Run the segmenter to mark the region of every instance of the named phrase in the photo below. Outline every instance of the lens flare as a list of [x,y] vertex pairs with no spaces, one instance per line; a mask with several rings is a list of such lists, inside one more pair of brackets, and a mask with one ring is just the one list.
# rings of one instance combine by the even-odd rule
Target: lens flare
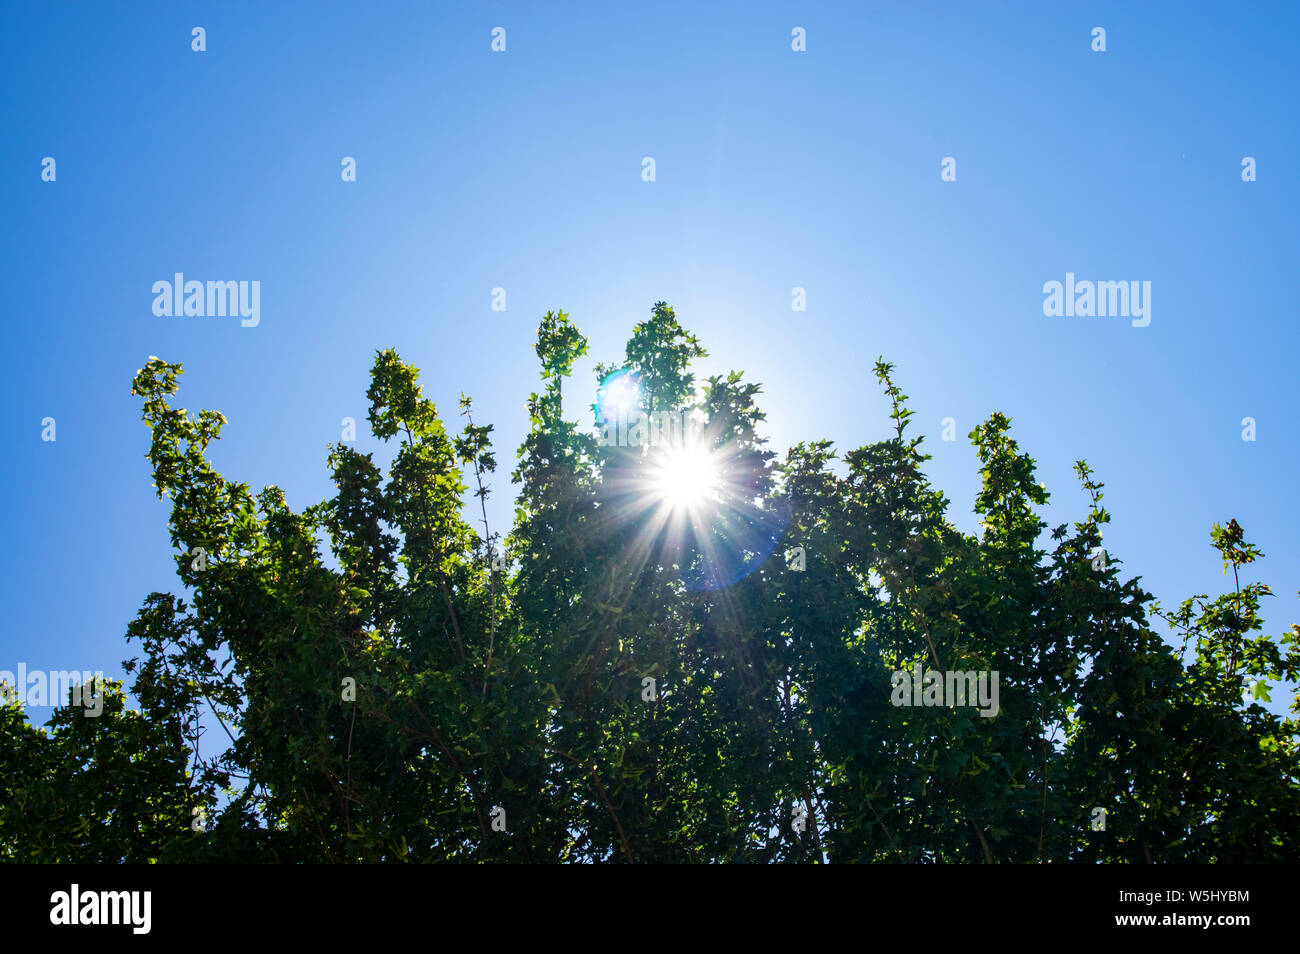
[[641,399],[639,380],[636,374],[627,370],[621,370],[606,376],[599,386],[597,396],[597,420],[621,421],[626,419],[639,408]]
[[637,573],[651,565],[678,576],[686,591],[721,591],[749,575],[771,558],[790,518],[789,506],[767,499],[771,489],[762,452],[754,443],[722,434],[722,425],[711,421],[700,404],[669,410],[644,407],[651,399],[641,391],[636,373],[624,370],[605,377],[600,384],[594,408],[608,419],[621,418],[624,408],[633,420],[626,435],[621,429],[615,446],[600,457],[601,472],[597,490],[596,518],[602,525],[630,530],[629,543],[619,554],[628,572]]

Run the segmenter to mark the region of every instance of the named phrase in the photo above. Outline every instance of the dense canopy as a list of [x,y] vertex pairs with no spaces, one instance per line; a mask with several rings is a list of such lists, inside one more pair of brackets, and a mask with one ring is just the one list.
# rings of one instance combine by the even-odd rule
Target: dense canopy
[[[1162,610],[1102,547],[1102,484],[1078,462],[1085,514],[1050,531],[1038,514],[1049,496],[998,412],[970,432],[982,466],[979,536],[958,531],[922,469],[926,460],[891,365],[874,366],[892,409],[892,437],[839,455],[828,440],[809,440],[777,456],[760,437],[759,387],[736,373],[696,382],[689,367],[705,351],[663,302],[632,333],[623,361],[600,367],[591,419],[564,420],[560,388],[588,343],[564,312],[546,314],[536,336],[542,383],[528,404],[530,430],[514,461],[515,518],[507,533],[489,533],[485,498],[496,466],[489,434],[464,397],[453,428],[421,394],[416,371],[391,350],[376,355],[369,392],[371,429],[393,452],[385,465],[341,442],[329,451],[336,496],[295,514],[274,485],[257,492],[216,472],[204,454],[227,420],[171,406],[182,367],[153,357],[133,380],[153,439],[148,453],[158,494],[169,497],[180,593],[151,593],[126,633],[141,655],[124,665],[133,685],[102,684],[102,715],[65,704],[45,730],[31,726],[16,700],[0,706],[0,858],[13,861],[1181,862],[1295,860],[1300,831],[1297,724],[1262,707],[1271,683],[1298,680],[1300,626],[1271,637],[1259,612],[1269,587],[1247,580],[1258,553],[1234,521],[1211,531],[1232,591]],[[972,673],[997,685],[996,714],[969,704],[900,704],[898,672]],[[1152,624],[1160,615],[1183,646],[1171,647]]]

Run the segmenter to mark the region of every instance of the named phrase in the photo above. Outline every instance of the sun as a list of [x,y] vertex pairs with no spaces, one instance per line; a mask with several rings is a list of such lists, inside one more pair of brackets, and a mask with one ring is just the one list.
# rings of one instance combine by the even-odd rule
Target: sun
[[664,447],[657,451],[651,464],[650,492],[664,505],[673,509],[692,511],[719,500],[723,481],[717,457],[709,448],[699,445],[684,444]]

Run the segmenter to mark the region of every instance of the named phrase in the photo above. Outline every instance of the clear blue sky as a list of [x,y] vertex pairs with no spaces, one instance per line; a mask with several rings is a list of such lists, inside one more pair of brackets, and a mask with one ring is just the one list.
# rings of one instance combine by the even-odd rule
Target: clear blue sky
[[[825,436],[845,449],[888,435],[887,409],[869,370],[877,354],[894,363],[959,526],[972,530],[978,464],[964,436],[993,410],[1006,412],[1052,494],[1051,525],[1087,511],[1070,466],[1084,456],[1107,485],[1108,551],[1165,603],[1228,586],[1208,541],[1211,523],[1235,517],[1267,555],[1256,575],[1276,588],[1266,612],[1274,633],[1300,618],[1296,371],[1297,9],[1295,5],[1072,3],[276,4],[174,3],[5,5],[0,44],[5,103],[0,133],[0,259],[4,272],[2,583],[8,624],[0,635],[0,668],[121,670],[126,625],[150,590],[175,590],[165,508],[150,489],[147,434],[129,381],[150,354],[185,363],[180,404],[222,410],[231,421],[212,457],[228,478],[282,486],[295,510],[331,493],[325,457],[345,415],[360,421],[358,448],[371,450],[364,395],[375,350],[391,346],[422,369],[426,392],[453,422],[460,391],[474,395],[478,421],[495,424],[500,462],[492,511],[501,530],[512,489],[507,478],[536,380],[533,332],[546,309],[568,310],[593,343],[574,381],[587,387],[594,362],[619,358],[630,328],[664,298],[710,350],[701,374],[737,368],[762,383],[773,448]],[[180,271],[192,279],[261,281],[261,323],[154,316],[152,284]],[[1151,281],[1152,321],[1044,317],[1042,284],[1070,272],[1081,279]],[[939,441],[943,417],[956,418],[959,443]],[[1258,182],[1241,181],[1241,157],[1257,158]],[[358,182],[340,181],[342,157],[356,157]],[[957,181],[940,182],[940,160],[957,159]],[[507,311],[490,310],[493,287],[507,288]],[[207,52],[191,51],[192,27],[205,27]],[[494,26],[506,27],[506,53],[490,50]],[[57,442],[41,441],[43,417],[57,419]],[[792,287],[806,288],[807,311],[791,311]],[[44,156],[57,159],[57,181],[40,180]],[[807,52],[791,51],[793,27],[806,28]],[[1094,26],[1107,29],[1107,51],[1090,49]],[[1244,416],[1257,419],[1257,441],[1241,440]],[[642,157],[655,157],[657,181],[642,181]],[[591,398],[570,388],[574,417]]]

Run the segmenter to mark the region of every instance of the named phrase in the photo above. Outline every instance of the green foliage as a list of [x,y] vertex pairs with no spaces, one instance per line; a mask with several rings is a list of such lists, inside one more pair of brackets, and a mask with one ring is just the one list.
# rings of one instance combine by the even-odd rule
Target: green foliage
[[[1259,613],[1267,585],[1241,581],[1240,570],[1262,557],[1233,520],[1210,535],[1235,588],[1217,599],[1195,595],[1167,614],[1101,548],[1103,488],[1083,461],[1075,466],[1090,508],[1082,521],[1048,530],[1038,515],[1048,496],[998,412],[970,432],[981,465],[980,534],[961,533],[947,517],[949,501],[924,478],[920,437],[909,437],[907,400],[883,360],[874,369],[890,405],[893,437],[838,455],[828,440],[798,444],[779,459],[760,438],[759,388],[735,373],[696,383],[689,365],[705,351],[658,302],[617,366],[636,375],[645,411],[686,408],[722,476],[717,497],[693,511],[670,510],[655,489],[656,447],[601,445],[591,425],[563,420],[561,386],[588,343],[563,312],[546,314],[537,337],[543,387],[528,400],[530,429],[515,459],[515,520],[504,540],[487,526],[492,427],[474,424],[470,399],[460,399],[464,427],[452,434],[395,351],[377,354],[369,393],[371,430],[393,449],[388,467],[340,443],[328,453],[336,495],[297,514],[274,485],[256,494],[212,470],[205,453],[226,418],[171,407],[182,367],[152,358],[133,381],[153,438],[148,454],[158,495],[171,498],[170,533],[185,598],[154,592],[126,631],[143,655],[125,663],[138,709],[129,709],[121,683],[105,684],[102,717],[61,706],[45,729],[31,727],[17,702],[0,706],[0,859],[47,861],[1189,862],[1294,860],[1300,825],[1297,721],[1264,710],[1272,686],[1300,681],[1300,625],[1274,639]],[[917,665],[936,670],[997,671],[1001,710],[991,719],[969,706],[893,706],[890,673]],[[1160,617],[1183,642],[1174,649],[1152,628]],[[1106,830],[1091,830],[1094,808],[1106,809]]]

